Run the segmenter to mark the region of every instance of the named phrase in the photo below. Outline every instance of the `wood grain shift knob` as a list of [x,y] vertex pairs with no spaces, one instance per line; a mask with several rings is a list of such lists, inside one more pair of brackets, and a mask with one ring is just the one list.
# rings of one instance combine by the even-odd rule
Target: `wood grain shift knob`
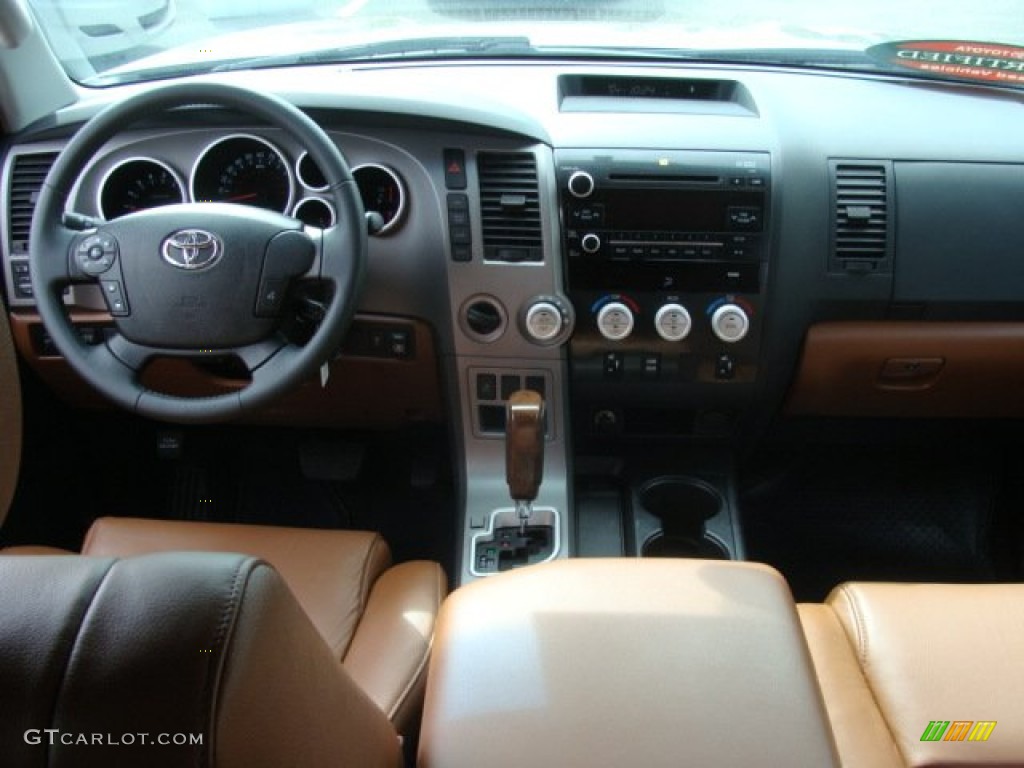
[[506,435],[506,473],[511,498],[516,501],[533,501],[537,496],[543,478],[545,405],[543,397],[537,392],[530,390],[518,390],[510,395],[507,402]]

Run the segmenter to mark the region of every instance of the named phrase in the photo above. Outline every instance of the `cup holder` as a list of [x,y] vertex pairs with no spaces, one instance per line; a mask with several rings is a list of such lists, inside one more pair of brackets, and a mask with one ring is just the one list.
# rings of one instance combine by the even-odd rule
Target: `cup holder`
[[725,502],[722,496],[714,487],[699,479],[688,477],[660,477],[646,483],[638,490],[638,499],[641,506],[660,521],[662,527],[645,540],[640,553],[646,557],[689,557],[713,559],[730,559],[729,552],[723,544],[706,533],[705,523],[725,508]]
[[673,536],[656,533],[643,544],[641,552],[643,557],[669,557],[729,560],[730,556],[723,545],[706,535],[696,538]]

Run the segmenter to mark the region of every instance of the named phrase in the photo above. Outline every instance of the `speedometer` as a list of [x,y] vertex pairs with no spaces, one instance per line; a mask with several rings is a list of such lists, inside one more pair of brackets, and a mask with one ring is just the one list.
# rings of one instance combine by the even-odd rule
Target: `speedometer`
[[280,150],[269,142],[256,136],[239,134],[222,138],[209,145],[200,156],[194,168],[191,181],[192,199],[197,202],[229,202],[250,205],[284,213],[290,209],[294,185],[290,168]]
[[185,199],[184,186],[178,176],[169,166],[150,158],[133,158],[122,161],[111,169],[100,184],[98,206],[103,217],[108,221],[133,212],[164,205],[182,203]]

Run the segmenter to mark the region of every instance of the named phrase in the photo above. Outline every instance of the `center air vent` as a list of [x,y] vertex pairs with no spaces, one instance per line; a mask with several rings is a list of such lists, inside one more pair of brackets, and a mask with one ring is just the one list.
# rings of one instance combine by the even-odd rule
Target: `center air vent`
[[890,166],[886,163],[862,163],[835,161],[831,163],[833,183],[834,221],[830,271],[847,272],[859,272],[892,271],[892,231],[889,213],[889,192]]
[[480,192],[482,236],[485,260],[511,262],[538,262],[543,260],[542,234],[536,160],[532,153],[516,153],[481,152],[477,157]]
[[27,255],[30,228],[38,194],[47,175],[57,156],[55,151],[16,155],[12,166],[7,210],[11,255]]

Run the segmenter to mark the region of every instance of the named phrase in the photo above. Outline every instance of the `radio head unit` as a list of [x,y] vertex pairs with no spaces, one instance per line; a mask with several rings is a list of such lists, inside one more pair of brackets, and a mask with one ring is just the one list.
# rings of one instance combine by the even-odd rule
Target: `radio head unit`
[[570,288],[595,289],[612,286],[656,291],[667,268],[694,291],[737,290],[757,293],[760,288],[760,263],[766,259],[767,239],[765,232],[770,184],[770,159],[768,153],[744,152],[614,150],[605,152],[573,150],[558,152],[556,158],[561,195]]
[[771,158],[768,152],[617,150],[555,150],[567,287],[577,320],[570,344],[574,420],[582,433],[604,438],[610,435],[677,435],[726,436],[754,398],[760,369],[770,239]]

